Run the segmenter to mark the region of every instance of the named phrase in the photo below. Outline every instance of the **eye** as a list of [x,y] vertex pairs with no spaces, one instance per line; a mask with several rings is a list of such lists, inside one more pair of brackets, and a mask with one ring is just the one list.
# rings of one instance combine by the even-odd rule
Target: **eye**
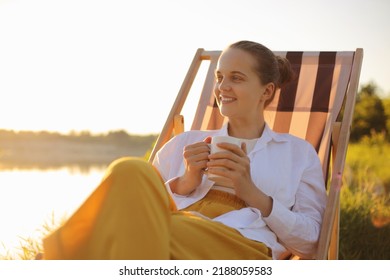
[[237,75],[234,75],[230,78],[234,81],[240,81],[243,79],[241,77]]

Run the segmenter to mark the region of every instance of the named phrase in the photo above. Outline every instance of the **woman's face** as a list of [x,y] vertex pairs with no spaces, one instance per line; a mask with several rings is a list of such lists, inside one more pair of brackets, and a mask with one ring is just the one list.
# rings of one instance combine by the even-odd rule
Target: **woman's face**
[[262,114],[264,109],[264,102],[267,98],[267,94],[269,85],[263,85],[255,70],[255,59],[247,52],[239,49],[229,48],[222,53],[219,59],[215,74],[216,80],[214,92],[221,114],[230,119],[234,118],[243,119],[259,118],[260,114]]

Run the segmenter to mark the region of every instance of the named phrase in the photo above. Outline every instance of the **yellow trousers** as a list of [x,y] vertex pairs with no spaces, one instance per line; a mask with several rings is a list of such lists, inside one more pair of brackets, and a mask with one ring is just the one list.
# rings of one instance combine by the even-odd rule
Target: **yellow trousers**
[[[101,183],[74,214],[59,228],[43,240],[44,254],[44,259],[129,259],[138,260],[189,259],[196,260],[219,259],[270,259],[270,252],[264,244],[245,238],[237,231],[220,223],[201,218],[187,211],[177,211],[176,207],[165,187],[161,177],[152,165],[143,160],[135,158],[121,158],[110,165]],[[198,211],[210,217],[217,216],[224,212],[243,207],[238,199],[231,199],[234,195],[211,192],[205,199],[185,209]],[[230,201],[223,196],[230,197]]]

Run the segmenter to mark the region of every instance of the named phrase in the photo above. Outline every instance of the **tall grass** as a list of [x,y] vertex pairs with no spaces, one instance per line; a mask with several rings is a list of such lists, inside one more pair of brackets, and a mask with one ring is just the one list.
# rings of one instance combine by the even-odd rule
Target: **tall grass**
[[65,222],[66,217],[60,217],[62,218],[55,217],[54,213],[52,213],[51,218],[44,223],[39,230],[39,234],[38,238],[24,237],[19,237],[19,246],[13,249],[5,248],[4,244],[0,244],[5,250],[5,254],[0,255],[0,260],[32,260],[41,258],[43,252],[42,239],[53,231],[57,227]]
[[341,191],[340,202],[341,211],[340,218],[340,246],[339,259],[390,259],[390,144],[385,142],[384,134],[374,134],[371,138],[366,138],[358,144],[350,144],[348,148],[344,178],[344,186]]

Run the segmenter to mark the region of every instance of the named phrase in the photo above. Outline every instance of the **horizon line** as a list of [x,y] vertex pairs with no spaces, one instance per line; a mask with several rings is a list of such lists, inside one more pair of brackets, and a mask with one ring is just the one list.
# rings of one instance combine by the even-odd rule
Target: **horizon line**
[[114,129],[110,129],[103,131],[95,131],[86,129],[80,130],[75,130],[63,131],[59,130],[43,129],[13,129],[0,127],[0,131],[8,131],[16,133],[47,133],[51,134],[70,135],[74,135],[79,136],[84,134],[88,134],[92,136],[96,136],[103,135],[111,133],[124,131],[126,133],[130,135],[146,136],[157,135],[161,133],[162,132],[130,132],[129,130],[120,128]]

